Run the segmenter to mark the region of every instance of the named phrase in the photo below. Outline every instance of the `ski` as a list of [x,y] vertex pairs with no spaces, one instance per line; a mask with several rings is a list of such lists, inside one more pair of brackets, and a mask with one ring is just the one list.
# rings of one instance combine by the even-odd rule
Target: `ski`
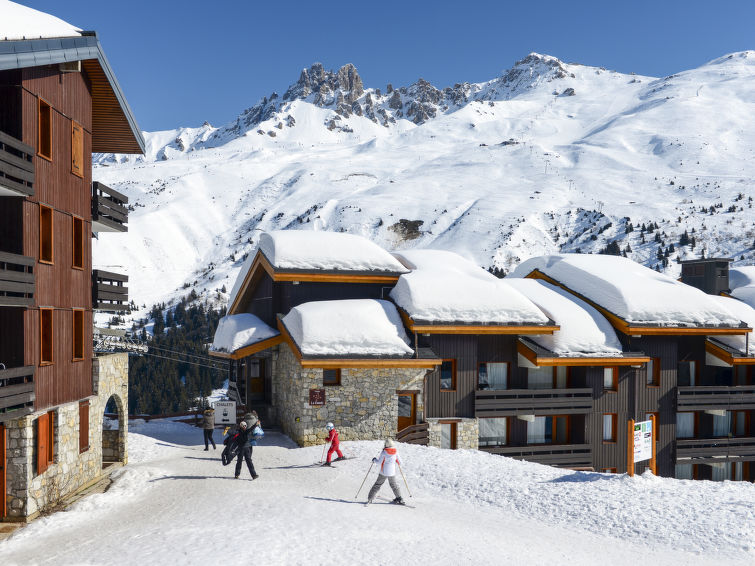
[[403,503],[396,503],[391,499],[381,496],[379,496],[376,498],[387,503],[388,504],[393,504],[393,505],[406,507],[414,509],[416,507],[413,505],[411,505],[405,502]]

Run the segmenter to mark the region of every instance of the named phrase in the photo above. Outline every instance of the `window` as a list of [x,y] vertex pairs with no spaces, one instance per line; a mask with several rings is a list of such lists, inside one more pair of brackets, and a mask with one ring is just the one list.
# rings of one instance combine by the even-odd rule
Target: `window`
[[35,430],[36,451],[35,449],[37,475],[43,474],[54,461],[54,412],[51,411],[38,417]]
[[341,385],[341,369],[323,369],[323,386],[336,386]]
[[615,392],[618,391],[618,367],[604,367],[603,370],[603,387],[605,391],[611,391]]
[[80,426],[79,435],[79,452],[82,453],[89,450],[89,401],[84,401],[79,403],[79,428]]
[[71,173],[79,177],[83,177],[84,171],[83,129],[81,125],[73,121],[71,123]]
[[503,390],[507,389],[508,368],[509,363],[498,363],[486,362],[479,364],[478,371],[478,389],[483,390]]
[[75,309],[72,311],[73,317],[73,352],[72,356],[74,361],[84,359],[84,345],[85,341],[84,332],[84,310],[79,309]]
[[570,419],[567,414],[566,416],[559,416],[535,417],[534,421],[528,422],[527,429],[527,444],[565,444],[569,443],[570,431]]
[[611,414],[603,414],[603,442],[607,442],[614,443],[617,441],[617,414],[609,413]]
[[602,468],[601,471],[603,473],[609,473],[613,474],[617,473],[617,468],[613,467],[609,467],[611,468]]
[[538,368],[529,368],[527,374],[527,389],[552,389],[554,386],[553,382],[554,380],[554,367],[540,367]]
[[678,363],[677,372],[677,384],[680,386],[696,386],[697,369],[697,365],[695,361],[683,361]]
[[456,360],[452,359],[450,360],[443,360],[440,371],[440,391],[456,391]]
[[713,437],[718,438],[728,437],[732,431],[732,415],[730,411],[724,411],[724,415],[714,414],[712,415],[713,423]]
[[753,366],[737,365],[739,366],[734,366],[735,378],[735,385],[755,385],[754,376],[755,378],[755,371],[753,371]]
[[646,365],[646,385],[649,387],[660,387],[660,358],[650,358]]
[[40,308],[39,312],[40,322],[40,365],[47,365],[54,363],[53,350],[54,341],[53,336],[53,309],[49,308]]
[[72,267],[78,269],[83,269],[84,265],[84,226],[83,219],[75,217],[73,217],[72,236],[72,248],[73,252],[72,259]]
[[480,418],[478,422],[479,426],[479,446],[501,446],[507,444],[508,417],[502,417],[500,418]]
[[749,427],[750,416],[748,411],[732,411],[732,435],[735,437],[745,437],[750,436],[749,432],[750,426]]
[[39,261],[46,263],[53,263],[54,259],[53,250],[53,209],[44,205],[40,205],[39,234]]
[[695,437],[695,428],[696,422],[695,413],[691,412],[678,412],[676,415],[676,439],[693,438]]
[[676,464],[674,477],[677,479],[687,479],[691,480],[695,478],[695,472],[693,464]]
[[457,422],[440,422],[441,442],[441,449],[450,449],[455,450],[457,446]]
[[48,160],[52,160],[52,109],[50,105],[43,100],[39,98],[38,113],[38,155]]

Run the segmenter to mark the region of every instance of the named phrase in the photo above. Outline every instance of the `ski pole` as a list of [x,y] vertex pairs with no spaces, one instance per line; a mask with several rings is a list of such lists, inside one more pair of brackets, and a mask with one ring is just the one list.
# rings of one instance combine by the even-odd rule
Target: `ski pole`
[[366,475],[357,493],[354,498],[355,499],[357,499],[358,495],[362,488],[368,476],[371,471],[373,464],[374,466],[374,461],[373,461],[370,466]]
[[409,497],[413,497],[409,488],[408,485],[406,478],[400,464],[398,464],[398,466],[405,484]]
[[323,447],[323,451],[321,456],[320,463],[322,463],[324,458],[325,453],[325,449],[327,445],[327,442],[326,442]]

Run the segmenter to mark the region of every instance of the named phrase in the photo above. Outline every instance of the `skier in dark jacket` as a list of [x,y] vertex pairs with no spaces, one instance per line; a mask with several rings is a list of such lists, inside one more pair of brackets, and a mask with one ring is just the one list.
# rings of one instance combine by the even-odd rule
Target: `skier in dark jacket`
[[204,434],[205,451],[209,450],[209,443],[211,442],[214,450],[217,447],[213,438],[213,433],[215,425],[214,412],[214,408],[209,407],[204,410],[203,415],[202,427]]
[[258,421],[255,416],[253,426],[249,426],[248,420],[242,420],[239,424],[239,433],[235,440],[239,448],[235,470],[235,478],[238,479],[240,475],[242,463],[242,458],[245,460],[251,476],[253,480],[258,478],[259,476],[255,471],[252,459],[252,442],[255,442],[257,438],[262,437],[263,433]]

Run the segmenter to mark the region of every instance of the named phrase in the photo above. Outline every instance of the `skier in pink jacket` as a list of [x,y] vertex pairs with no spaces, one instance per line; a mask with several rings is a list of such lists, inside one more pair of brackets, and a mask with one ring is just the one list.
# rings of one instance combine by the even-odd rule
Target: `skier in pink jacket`
[[367,504],[372,503],[377,493],[387,478],[395,497],[392,503],[404,505],[404,501],[401,495],[400,489],[395,477],[396,471],[396,466],[400,466],[397,450],[394,446],[394,442],[390,439],[386,439],[383,450],[378,458],[373,458],[373,462],[378,464],[379,475],[375,483],[369,491]]

